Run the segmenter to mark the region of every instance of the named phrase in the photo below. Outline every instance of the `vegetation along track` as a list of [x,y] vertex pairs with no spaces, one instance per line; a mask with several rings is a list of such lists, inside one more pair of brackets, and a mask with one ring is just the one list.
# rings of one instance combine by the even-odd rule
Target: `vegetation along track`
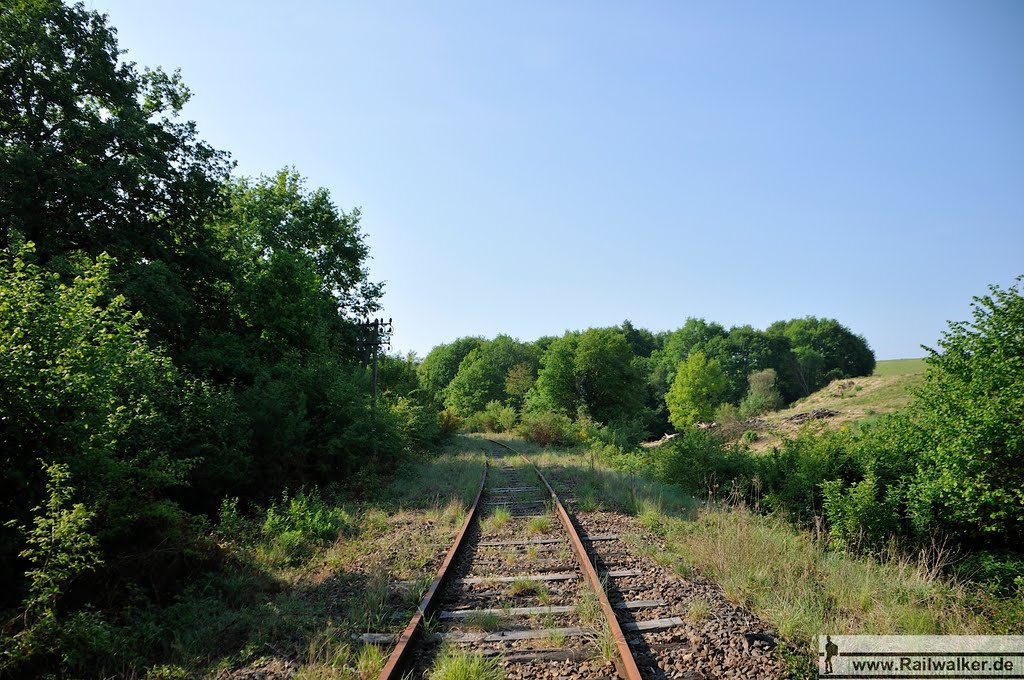
[[[438,574],[378,678],[443,677],[454,667],[475,677],[536,678],[773,678],[785,676],[783,665],[770,651],[774,638],[756,618],[728,602],[711,583],[684,579],[651,557],[653,536],[638,534],[636,521],[613,513],[586,512],[583,521],[570,515],[538,468],[503,443],[493,441],[492,462],[485,473],[477,500]],[[571,505],[578,479],[554,466],[553,477]],[[365,635],[367,642],[391,642],[396,636]]]

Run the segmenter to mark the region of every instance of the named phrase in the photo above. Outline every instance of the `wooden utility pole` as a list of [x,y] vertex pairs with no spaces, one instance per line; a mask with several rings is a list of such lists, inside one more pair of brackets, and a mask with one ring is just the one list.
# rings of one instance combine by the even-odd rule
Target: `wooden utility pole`
[[371,401],[371,413],[374,419],[371,421],[375,428],[375,419],[377,396],[378,362],[379,349],[383,346],[390,349],[390,339],[393,328],[392,318],[385,321],[381,319],[366,320],[357,324],[361,332],[357,340],[357,344],[363,351],[363,369],[372,364],[371,380],[372,384]]

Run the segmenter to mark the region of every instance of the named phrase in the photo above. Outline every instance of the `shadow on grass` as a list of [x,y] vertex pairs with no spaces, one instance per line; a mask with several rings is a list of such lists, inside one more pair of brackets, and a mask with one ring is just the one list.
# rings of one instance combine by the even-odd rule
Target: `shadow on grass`
[[[379,632],[401,627],[405,612],[411,613],[419,597],[415,584],[410,588],[397,588],[383,575],[338,571],[316,582],[295,586],[255,563],[236,562],[222,571],[204,575],[182,594],[176,603],[158,613],[159,623],[150,632],[160,632],[149,652],[155,658],[191,673],[218,675],[273,659],[294,670],[303,665],[335,665],[338,660],[353,656],[355,646],[352,637],[368,631]],[[391,619],[392,612],[401,612],[403,619]]]
[[217,569],[201,573],[166,607],[141,606],[127,615],[117,632],[124,642],[114,675],[133,677],[149,675],[156,677],[186,677],[192,675],[240,677],[258,668],[289,676],[298,671],[310,678],[354,671],[364,660],[353,637],[366,632],[399,632],[408,620],[437,570],[429,565],[434,549],[430,532],[414,529],[427,526],[437,528],[441,535],[460,523],[479,485],[483,458],[479,444],[459,441],[444,455],[417,459],[396,472],[393,481],[372,497],[344,507],[353,522],[339,541],[295,560],[276,561],[267,538],[261,535],[261,515],[244,519],[238,544],[221,543]]

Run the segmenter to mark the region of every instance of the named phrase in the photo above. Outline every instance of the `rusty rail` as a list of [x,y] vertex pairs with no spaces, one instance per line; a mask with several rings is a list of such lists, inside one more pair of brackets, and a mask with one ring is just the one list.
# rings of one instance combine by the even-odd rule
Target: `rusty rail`
[[[600,606],[618,651],[617,670],[627,680],[641,680],[641,674],[606,594],[602,583],[588,555],[581,539],[569,515],[551,486],[535,464],[524,455],[502,442],[487,440],[520,456],[530,464],[549,493],[561,523],[568,534],[581,569],[588,583],[598,596]],[[408,625],[401,635],[384,668],[378,676],[378,680],[392,680],[400,677],[409,661],[409,653],[422,631],[421,623],[432,611],[435,605],[434,597],[446,580],[449,567],[460,549],[470,526],[478,512],[479,504],[486,482],[489,463],[485,460],[485,468],[475,500],[460,531],[432,583]]]
[[379,675],[377,680],[387,680],[400,677],[409,661],[409,652],[422,631],[421,622],[432,612],[435,605],[434,598],[446,580],[449,567],[454,560],[473,521],[477,514],[481,497],[486,484],[489,462],[485,457],[484,470],[476,497],[458,534],[447,554],[437,574],[417,608],[416,612],[401,635],[386,664]]
[[618,669],[626,680],[641,680],[641,674],[599,577],[588,555],[580,537],[569,515],[551,486],[536,465],[520,452],[501,442],[490,440],[520,456],[530,464],[550,494],[560,521],[568,533],[581,568],[592,589],[597,593],[601,609],[604,614],[610,632],[614,639],[619,658]]

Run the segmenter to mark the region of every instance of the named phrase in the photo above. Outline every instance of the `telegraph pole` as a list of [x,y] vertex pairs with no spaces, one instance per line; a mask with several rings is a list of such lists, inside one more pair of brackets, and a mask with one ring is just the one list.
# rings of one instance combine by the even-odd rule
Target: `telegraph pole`
[[377,395],[378,365],[378,356],[381,346],[391,349],[390,339],[393,328],[392,318],[386,321],[382,319],[365,320],[357,324],[361,332],[357,340],[357,344],[363,351],[363,369],[372,364],[371,381],[372,386],[371,399],[371,426],[375,434],[375,422]]

